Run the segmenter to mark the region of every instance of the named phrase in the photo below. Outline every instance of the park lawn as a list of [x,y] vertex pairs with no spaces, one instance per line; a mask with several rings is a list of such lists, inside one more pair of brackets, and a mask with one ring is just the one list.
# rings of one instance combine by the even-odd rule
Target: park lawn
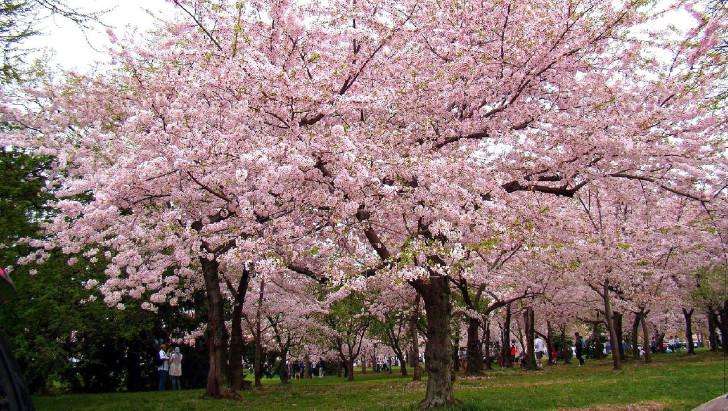
[[[724,356],[715,353],[701,352],[695,356],[680,354],[657,355],[651,365],[627,362],[622,371],[613,372],[609,360],[589,361],[586,366],[561,365],[537,372],[524,372],[517,370],[498,370],[487,372],[482,378],[472,379],[459,376],[456,382],[456,398],[462,402],[456,409],[473,410],[579,409],[584,408],[597,410],[626,409],[626,405],[639,406],[631,409],[658,410],[677,410],[690,409],[723,393]],[[367,375],[357,374],[355,382],[346,382],[336,376],[295,381],[285,387],[268,380],[259,391],[244,393],[241,401],[201,399],[202,390],[190,390],[170,392],[119,393],[34,397],[37,410],[279,410],[304,409],[327,410],[370,410],[414,409],[417,403],[424,395],[424,386],[397,375],[375,374],[370,371]]]

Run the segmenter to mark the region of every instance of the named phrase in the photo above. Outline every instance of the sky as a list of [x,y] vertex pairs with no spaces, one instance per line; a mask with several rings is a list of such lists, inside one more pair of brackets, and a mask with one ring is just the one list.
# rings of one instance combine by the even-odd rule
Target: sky
[[[45,50],[51,53],[52,63],[63,69],[83,72],[92,70],[95,62],[102,62],[109,58],[104,49],[111,44],[104,25],[96,24],[92,29],[84,30],[66,19],[57,16],[41,20],[37,28],[42,34],[28,40],[28,46],[40,51]],[[67,4],[77,10],[92,11],[109,10],[102,16],[102,23],[111,28],[119,34],[125,31],[135,29],[141,32],[154,28],[155,18],[168,19],[178,12],[170,0],[65,0]],[[674,24],[684,30],[692,26],[694,22],[686,12],[680,12],[669,16],[664,20],[666,24]]]
[[[106,54],[103,50],[110,44],[104,25],[96,24],[91,30],[84,30],[73,23],[62,17],[55,16],[42,20],[37,28],[42,34],[30,39],[27,44],[33,49],[51,51],[53,62],[63,68],[69,70],[84,71],[92,67],[95,62],[104,61]],[[66,4],[77,10],[90,11],[97,11],[108,10],[101,19],[103,24],[119,32],[129,29],[149,30],[154,26],[155,17],[166,18],[174,14],[174,5],[169,0],[66,0]]]

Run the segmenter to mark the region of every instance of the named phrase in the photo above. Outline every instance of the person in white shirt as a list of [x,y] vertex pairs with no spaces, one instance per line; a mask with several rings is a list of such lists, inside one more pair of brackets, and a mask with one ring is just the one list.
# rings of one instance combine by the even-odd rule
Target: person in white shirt
[[166,383],[169,371],[169,357],[166,351],[168,346],[166,344],[162,344],[159,351],[158,356],[158,368],[157,368],[159,376],[159,391],[164,391],[166,388]]
[[541,337],[537,337],[534,341],[534,349],[537,360],[537,364],[539,368],[543,368],[542,361],[544,357],[544,354],[548,354],[545,342]]
[[171,380],[172,390],[181,390],[180,382],[180,378],[182,374],[182,362],[183,356],[180,351],[180,347],[174,347],[174,351],[172,353],[169,358],[169,373]]

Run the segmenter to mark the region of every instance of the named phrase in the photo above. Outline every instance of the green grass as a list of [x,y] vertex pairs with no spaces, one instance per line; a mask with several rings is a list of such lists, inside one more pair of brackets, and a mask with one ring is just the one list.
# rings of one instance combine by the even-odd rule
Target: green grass
[[[718,354],[702,352],[692,357],[681,354],[656,355],[653,364],[627,362],[622,371],[613,372],[609,361],[589,361],[585,367],[561,365],[537,372],[524,372],[517,370],[498,370],[488,372],[479,379],[458,378],[456,382],[456,396],[461,402],[457,409],[476,410],[509,410],[579,408],[611,409],[621,406],[638,404],[649,410],[662,409],[679,410],[690,409],[723,393],[723,357]],[[366,375],[357,374],[357,381],[348,382],[336,377],[328,377],[294,381],[287,387],[268,381],[259,391],[243,393],[243,401],[201,399],[202,390],[168,392],[122,393],[54,396],[33,398],[38,410],[278,410],[286,409],[347,410],[369,409],[374,410],[413,409],[424,394],[424,385],[410,384],[410,379],[386,374],[375,374],[370,372]]]

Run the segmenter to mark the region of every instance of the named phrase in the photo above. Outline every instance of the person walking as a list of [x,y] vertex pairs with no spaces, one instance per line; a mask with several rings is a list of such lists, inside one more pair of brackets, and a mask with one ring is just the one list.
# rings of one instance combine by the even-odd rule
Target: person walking
[[584,342],[582,336],[577,332],[575,334],[575,355],[579,362],[579,366],[585,365],[584,364],[583,352]]
[[158,390],[163,392],[166,388],[166,383],[169,371],[169,357],[166,351],[168,347],[167,344],[162,344],[158,353],[158,358],[157,358],[159,381]]
[[542,362],[545,354],[547,354],[547,350],[546,345],[544,340],[539,336],[534,341],[534,349],[537,361],[537,368],[543,368]]
[[183,356],[180,351],[180,347],[174,347],[174,351],[172,353],[170,357],[169,364],[169,374],[171,378],[172,390],[181,390],[180,382],[180,378],[182,374],[182,364]]

